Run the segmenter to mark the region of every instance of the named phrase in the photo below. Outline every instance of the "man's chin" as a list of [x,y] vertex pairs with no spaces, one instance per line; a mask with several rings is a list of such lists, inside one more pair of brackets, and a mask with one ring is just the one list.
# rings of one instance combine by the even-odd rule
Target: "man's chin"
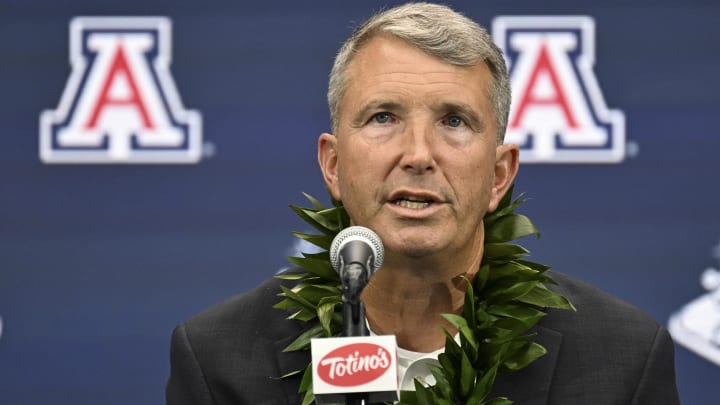
[[436,223],[423,224],[421,223],[398,223],[381,223],[375,230],[381,238],[386,252],[386,256],[391,255],[391,256],[412,258],[426,258],[441,253],[447,248],[451,238],[448,231],[438,227]]
[[400,241],[388,240],[385,245],[386,255],[391,253],[399,257],[405,257],[413,259],[417,259],[426,258],[440,253],[443,249],[439,244],[425,238],[416,240],[412,239],[407,239]]

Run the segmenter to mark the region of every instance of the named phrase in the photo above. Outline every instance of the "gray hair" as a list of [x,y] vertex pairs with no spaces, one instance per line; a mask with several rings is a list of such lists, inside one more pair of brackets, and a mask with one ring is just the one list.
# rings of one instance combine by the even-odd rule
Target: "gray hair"
[[492,75],[492,84],[488,95],[491,100],[496,117],[497,137],[498,144],[502,143],[506,129],[510,105],[510,84],[506,65],[501,51],[494,43],[486,30],[475,22],[445,6],[426,3],[410,3],[378,13],[356,28],[340,49],[337,55],[330,75],[328,91],[328,100],[333,131],[337,133],[338,125],[339,105],[347,88],[347,69],[354,56],[363,45],[378,34],[385,34],[401,39],[448,64],[459,66],[474,66],[484,62],[488,67]]

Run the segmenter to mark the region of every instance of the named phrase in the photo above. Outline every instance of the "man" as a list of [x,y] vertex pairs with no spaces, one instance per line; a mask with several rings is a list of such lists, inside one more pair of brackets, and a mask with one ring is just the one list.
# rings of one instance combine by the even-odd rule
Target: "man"
[[[378,334],[394,334],[405,358],[437,357],[446,343],[442,328],[453,329],[439,314],[461,312],[465,296],[464,278],[472,279],[480,267],[483,254],[485,213],[494,212],[518,172],[518,147],[502,144],[510,102],[509,83],[504,59],[483,28],[442,5],[411,4],[384,11],[359,26],[340,50],[331,73],[328,96],[334,134],[319,135],[318,158],[325,182],[334,199],[342,201],[352,223],[374,229],[385,245],[385,262],[362,293],[371,332]],[[492,395],[506,396],[518,404],[678,404],[674,373],[672,343],[666,331],[641,312],[569,277],[553,272],[558,291],[574,303],[578,311],[551,311],[536,328],[537,339],[549,352],[524,370],[497,378]],[[232,298],[180,325],[173,334],[171,375],[167,387],[167,404],[298,404],[299,377],[278,378],[308,365],[309,352],[281,352],[309,325],[284,319],[288,314],[270,307],[278,301],[279,281],[270,280],[254,291]],[[404,370],[403,387],[416,376],[428,378],[427,368]]]

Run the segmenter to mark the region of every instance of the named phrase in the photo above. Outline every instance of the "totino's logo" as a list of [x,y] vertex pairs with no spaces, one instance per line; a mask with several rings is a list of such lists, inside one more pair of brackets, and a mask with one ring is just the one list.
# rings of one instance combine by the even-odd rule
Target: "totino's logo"
[[622,111],[608,109],[592,68],[595,62],[595,26],[592,17],[580,16],[543,17],[533,16],[501,16],[493,20],[493,37],[505,54],[508,63],[513,97],[506,136],[506,142],[518,144],[521,151],[521,161],[527,163],[609,163],[622,161],[625,154],[625,120]]
[[391,367],[391,357],[389,352],[381,346],[369,343],[356,343],[346,345],[333,350],[323,357],[319,363],[317,373],[322,380],[328,384],[341,387],[348,387],[362,385],[373,381],[379,378]]
[[171,24],[169,19],[160,17],[79,17],[72,20],[70,27],[70,58],[72,70],[57,109],[44,111],[40,119],[40,157],[44,163],[196,163],[201,157],[201,116],[197,111],[187,110],[183,107],[169,70],[171,43]]

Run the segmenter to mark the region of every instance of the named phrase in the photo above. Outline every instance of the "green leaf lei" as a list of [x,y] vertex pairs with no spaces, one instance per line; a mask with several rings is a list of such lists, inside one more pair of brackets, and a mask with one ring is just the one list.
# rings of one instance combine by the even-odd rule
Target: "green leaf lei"
[[[446,329],[445,352],[438,357],[440,366],[431,366],[430,370],[437,383],[431,387],[416,379],[414,391],[401,391],[400,404],[440,405],[447,404],[503,405],[513,403],[506,398],[487,398],[498,374],[520,370],[546,353],[546,349],[531,340],[536,334],[527,331],[545,316],[544,308],[574,309],[573,305],[564,297],[548,289],[545,284],[556,284],[545,273],[550,267],[522,259],[530,253],[520,245],[507,242],[533,234],[539,237],[539,233],[528,217],[515,213],[515,209],[525,201],[521,196],[512,201],[512,187],[504,197],[495,211],[484,217],[485,235],[484,250],[481,268],[468,284],[462,314],[442,314],[459,332],[460,345]],[[320,234],[293,232],[297,237],[326,250],[322,252],[287,258],[294,264],[302,268],[304,272],[276,276],[282,279],[295,280],[294,288],[283,287],[280,296],[285,298],[273,307],[293,312],[288,319],[317,323],[295,339],[284,351],[310,350],[310,338],[340,336],[343,327],[341,288],[339,277],[331,266],[328,251],[336,234],[349,225],[349,218],[340,201],[333,200],[333,208],[328,208],[311,196],[304,194],[313,208],[291,207],[302,219],[318,230]],[[312,385],[312,369],[310,363],[304,371],[298,391],[304,394],[302,405],[310,405],[314,400]],[[300,374],[301,369],[282,377]]]

